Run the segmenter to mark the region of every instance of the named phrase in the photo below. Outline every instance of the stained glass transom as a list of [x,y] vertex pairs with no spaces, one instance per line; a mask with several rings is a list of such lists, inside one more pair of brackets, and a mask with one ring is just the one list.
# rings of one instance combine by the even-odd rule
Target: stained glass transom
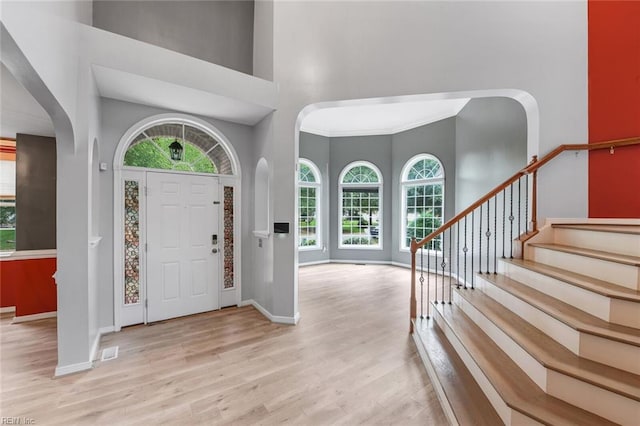
[[225,185],[224,190],[224,271],[223,285],[225,289],[233,288],[235,286],[234,281],[234,199],[234,188]]
[[140,263],[139,250],[140,246],[139,229],[139,215],[140,211],[139,206],[139,181],[126,180],[124,183],[124,243],[125,247],[124,254],[124,304],[134,304],[139,302],[140,294]]

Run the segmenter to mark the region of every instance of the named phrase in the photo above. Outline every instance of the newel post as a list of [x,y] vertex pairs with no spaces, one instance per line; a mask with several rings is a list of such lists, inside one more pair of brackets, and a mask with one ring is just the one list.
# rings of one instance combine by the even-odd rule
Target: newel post
[[414,328],[413,321],[416,317],[417,313],[416,284],[416,261],[417,243],[415,238],[412,238],[410,247],[411,253],[411,284],[410,307],[410,333],[413,333]]
[[[531,215],[532,219],[532,231],[537,231],[537,169],[534,169],[532,176],[532,194],[531,199],[532,211]],[[531,164],[535,164],[538,160],[537,155],[534,155]]]

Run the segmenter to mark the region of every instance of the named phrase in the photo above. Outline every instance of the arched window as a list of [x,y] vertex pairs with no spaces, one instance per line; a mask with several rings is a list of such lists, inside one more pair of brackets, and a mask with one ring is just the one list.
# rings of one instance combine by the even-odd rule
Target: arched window
[[124,156],[124,165],[136,167],[226,175],[234,174],[230,155],[222,144],[210,134],[196,127],[180,122],[169,122],[152,126],[139,133],[131,142]]
[[299,182],[298,229],[299,240],[298,247],[301,249],[317,249],[321,247],[320,235],[320,203],[322,179],[319,170],[315,164],[309,160],[301,158],[299,161],[298,184]]
[[[434,156],[427,154],[420,154],[410,159],[405,165],[402,172],[401,181],[403,198],[402,217],[402,230],[401,249],[409,249],[412,237],[420,240],[442,225],[444,209],[444,170],[440,161]],[[440,250],[440,237],[438,237],[427,247],[436,250]]]
[[345,167],[339,177],[340,210],[339,243],[339,248],[382,248],[382,175],[376,166],[368,162],[360,161],[349,164]]

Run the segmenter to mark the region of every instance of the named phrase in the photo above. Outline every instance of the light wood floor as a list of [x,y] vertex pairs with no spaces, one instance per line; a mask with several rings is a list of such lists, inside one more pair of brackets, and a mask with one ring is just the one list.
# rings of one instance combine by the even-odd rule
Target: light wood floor
[[273,325],[252,307],[234,308],[172,320],[149,326],[135,326],[102,338],[102,347],[119,345],[119,359],[96,364],[93,370],[55,379],[51,377],[56,364],[55,319],[12,325],[6,316],[0,320],[1,339],[0,358],[1,367],[0,416],[30,417],[38,424],[281,424],[311,425],[338,424],[402,424],[441,425],[447,422],[408,332],[409,270],[387,266],[331,265],[301,267],[299,285],[301,320],[297,326]]

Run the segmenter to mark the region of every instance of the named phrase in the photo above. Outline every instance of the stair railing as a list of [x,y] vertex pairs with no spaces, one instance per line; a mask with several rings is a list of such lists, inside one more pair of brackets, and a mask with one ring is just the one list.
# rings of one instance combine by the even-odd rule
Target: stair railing
[[565,151],[610,149],[612,153],[615,148],[640,144],[640,138],[631,138],[588,144],[571,144],[561,145],[540,159],[534,156],[529,164],[418,242],[414,237],[410,245],[411,263],[410,332],[413,332],[414,321],[418,315],[417,281],[419,285],[420,318],[430,318],[430,303],[452,304],[452,289],[454,285],[459,289],[475,289],[475,274],[497,274],[498,258],[513,258],[520,255],[523,243],[538,232],[537,215],[537,173],[540,168]]

